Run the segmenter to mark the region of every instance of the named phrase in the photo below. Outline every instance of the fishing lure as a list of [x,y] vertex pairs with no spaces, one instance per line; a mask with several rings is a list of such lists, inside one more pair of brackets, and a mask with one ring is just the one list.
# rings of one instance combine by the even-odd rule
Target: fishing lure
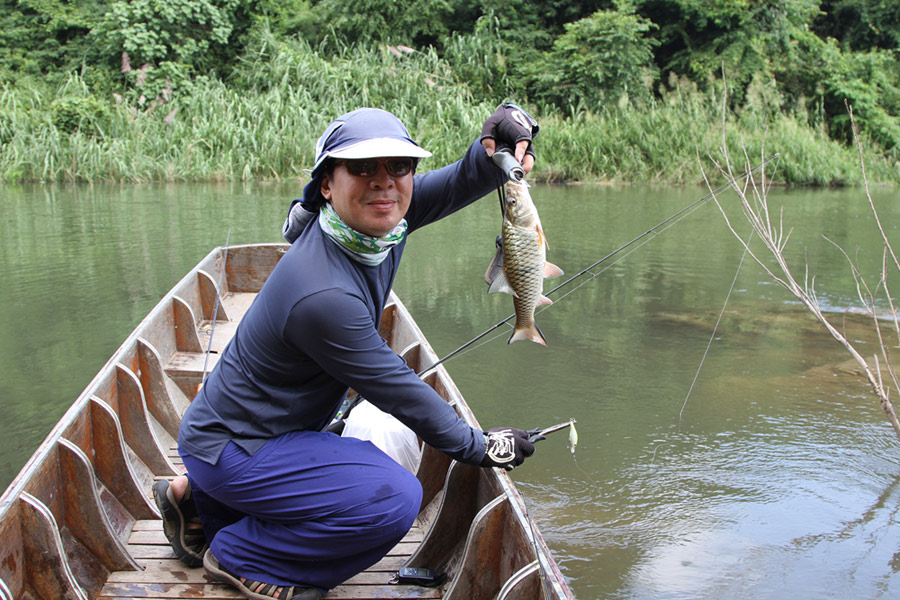
[[570,420],[550,427],[533,429],[528,431],[529,435],[529,439],[532,443],[544,439],[546,435],[569,427],[569,434],[568,445],[573,455],[579,438],[575,427],[576,419],[570,419]]
[[573,418],[569,423],[569,437],[568,444],[572,454],[574,455],[575,451],[578,441],[578,435],[575,426],[575,421]]

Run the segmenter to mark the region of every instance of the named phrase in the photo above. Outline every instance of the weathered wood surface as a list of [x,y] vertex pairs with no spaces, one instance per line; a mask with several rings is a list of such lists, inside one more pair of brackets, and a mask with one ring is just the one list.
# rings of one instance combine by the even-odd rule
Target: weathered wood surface
[[[179,421],[203,376],[213,365],[287,245],[264,244],[233,247],[212,252],[171,290],[132,333],[58,423],[0,498],[0,600],[82,600],[140,598],[241,598],[233,588],[208,581],[202,569],[189,569],[177,560],[162,532],[161,520],[149,492],[155,480],[185,471],[175,443]],[[329,591],[327,599],[361,600],[383,598],[538,600],[568,600],[572,595],[537,530],[530,525],[522,499],[505,472],[462,465],[426,446],[417,475],[423,487],[423,503],[416,524],[404,539],[376,565]],[[416,372],[474,428],[479,424],[443,366],[433,367],[438,358],[401,302],[393,297],[382,317],[379,332]],[[420,566],[448,572],[449,580],[440,589],[391,584],[391,580],[401,566]]]
[[[110,574],[98,597],[107,600],[123,600],[127,598],[190,598],[223,599],[243,598],[233,588],[208,581],[202,568],[188,568],[176,558],[162,531],[160,520],[144,520],[135,522],[126,547],[143,569],[139,571],[118,571]],[[428,599],[441,598],[439,590],[412,586],[393,585],[389,582],[398,569],[405,564],[413,550],[421,543],[424,533],[421,527],[414,526],[401,542],[391,550],[385,558],[366,571],[350,579],[328,593],[327,600],[358,600],[384,598],[419,598]]]

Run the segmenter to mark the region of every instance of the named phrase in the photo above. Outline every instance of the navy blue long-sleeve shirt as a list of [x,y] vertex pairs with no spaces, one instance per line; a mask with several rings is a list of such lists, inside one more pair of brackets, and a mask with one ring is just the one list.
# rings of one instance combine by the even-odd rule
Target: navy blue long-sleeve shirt
[[[332,418],[351,387],[379,408],[397,417],[430,445],[465,463],[480,464],[485,451],[482,431],[470,428],[440,396],[417,376],[378,334],[378,326],[407,240],[397,244],[379,266],[365,266],[351,259],[330,240],[313,219],[273,270],[201,390],[184,415],[178,437],[179,448],[197,458],[214,465],[228,441],[233,441],[252,455],[269,439],[294,430],[321,430]],[[409,234],[481,198],[496,186],[497,172],[477,141],[461,160],[442,169],[415,176],[411,203],[406,216]]]

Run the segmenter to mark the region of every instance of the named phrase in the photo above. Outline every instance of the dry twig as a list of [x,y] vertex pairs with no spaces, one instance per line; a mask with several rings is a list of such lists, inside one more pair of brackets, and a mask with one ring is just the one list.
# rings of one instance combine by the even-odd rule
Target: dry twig
[[[900,391],[900,380],[890,358],[890,345],[885,339],[881,321],[876,312],[876,298],[886,296],[895,333],[900,344],[900,329],[897,312],[888,287],[889,257],[899,272],[900,263],[883,229],[869,191],[860,141],[850,106],[848,110],[858,151],[867,198],[882,238],[884,250],[880,279],[874,289],[867,284],[858,266],[842,248],[829,239],[843,254],[849,263],[859,296],[866,313],[871,315],[879,344],[879,351],[873,355],[874,367],[859,353],[851,342],[829,322],[821,310],[815,290],[815,277],[810,280],[808,264],[806,265],[802,285],[794,277],[783,252],[790,236],[790,230],[785,233],[782,216],[773,224],[767,199],[768,183],[764,169],[759,182],[753,177],[751,169],[747,169],[747,174],[736,177],[732,168],[724,138],[724,121],[723,126],[723,162],[712,160],[738,196],[742,212],[777,264],[774,270],[755,253],[736,231],[718,198],[701,162],[701,170],[708,187],[730,230],[754,259],[772,279],[796,297],[852,356],[863,372],[896,434],[900,440],[900,422],[890,397],[891,390]],[[749,165],[749,158],[744,148],[744,160]],[[765,159],[765,148],[761,152]]]

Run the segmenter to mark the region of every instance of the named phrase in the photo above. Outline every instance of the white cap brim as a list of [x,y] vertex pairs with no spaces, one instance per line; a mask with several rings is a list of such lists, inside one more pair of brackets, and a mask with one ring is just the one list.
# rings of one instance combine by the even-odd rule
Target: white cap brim
[[427,158],[433,154],[417,145],[395,138],[372,138],[326,153],[328,157],[340,159],[357,159],[391,157]]

